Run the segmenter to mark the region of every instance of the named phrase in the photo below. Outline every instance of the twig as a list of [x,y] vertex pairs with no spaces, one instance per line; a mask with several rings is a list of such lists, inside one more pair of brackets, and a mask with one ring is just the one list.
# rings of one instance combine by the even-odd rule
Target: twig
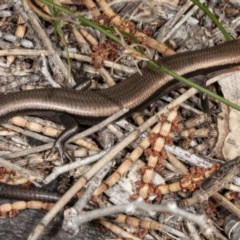
[[125,213],[131,215],[138,214],[140,210],[141,214],[142,214],[151,216],[156,214],[157,213],[161,212],[173,214],[184,218],[197,224],[201,227],[206,230],[208,226],[206,222],[204,217],[201,215],[192,214],[192,213],[185,211],[177,207],[178,206],[174,203],[162,204],[156,205],[158,204],[149,204],[138,200],[124,205],[112,206],[94,210],[90,212],[83,212],[76,217],[75,220],[78,225],[80,225],[84,223],[92,221],[92,220],[107,216],[110,216],[119,213]]
[[63,229],[68,232],[70,233],[77,234],[79,230],[79,226],[77,222],[75,220],[81,212],[85,207],[87,203],[90,199],[92,197],[93,193],[97,187],[101,184],[103,178],[105,177],[112,165],[112,163],[110,162],[102,168],[88,183],[85,188],[85,192],[73,207],[66,210],[65,210],[64,214]]
[[[51,55],[50,51],[46,50],[26,49],[2,49],[4,50],[0,50],[0,56],[6,56],[10,55],[15,56],[40,56],[43,54],[47,56]],[[103,65],[107,67],[116,69],[117,70],[122,71],[128,74],[132,74],[136,72],[133,68],[119,64],[118,63],[107,60],[103,60]],[[91,63],[92,62],[92,58],[88,56],[69,51],[69,56],[70,58],[82,61]],[[66,52],[62,51],[57,51],[58,54],[66,58],[67,57]]]
[[181,148],[177,146],[171,145],[173,146],[165,145],[164,147],[166,151],[171,153],[175,155],[180,159],[183,161],[187,162],[193,165],[202,167],[206,168],[210,168],[211,166],[211,164],[207,161],[202,158],[197,156],[197,155],[189,153],[188,151],[184,150]]
[[226,163],[217,171],[204,181],[201,186],[201,190],[194,196],[193,197],[188,199],[182,200],[181,205],[186,206],[192,205],[196,203],[202,202],[206,200],[211,197],[214,193],[216,193],[227,185],[233,177],[240,169],[240,157],[239,157],[234,160],[230,161]]
[[[85,137],[93,133],[98,131],[105,126],[119,118],[127,112],[129,110],[123,109],[122,110],[108,118],[103,121],[84,131],[71,138],[68,142],[71,142],[77,140],[77,139]],[[34,153],[45,151],[50,149],[54,146],[54,142],[52,142],[40,146],[31,148],[32,149],[27,149],[23,152],[21,151],[4,155],[5,158],[11,159],[19,157],[21,157]]]
[[220,194],[219,193],[215,193],[211,196],[217,201],[224,207],[229,211],[240,218],[240,209],[230,201],[224,197]]
[[41,70],[42,73],[46,80],[50,83],[52,87],[59,88],[61,87],[60,84],[54,81],[48,69],[47,65],[46,56],[45,58],[44,54],[41,54],[42,65]]
[[40,185],[32,179],[42,180],[43,177],[38,173],[36,171],[34,172],[30,170],[28,170],[17,165],[12,163],[9,161],[2,158],[0,158],[0,165],[17,172],[17,173],[26,178],[31,182],[37,186],[40,187]]
[[[55,69],[55,75],[58,76],[58,79],[61,83],[65,80],[60,78],[62,74],[66,80],[67,79],[69,83],[72,87],[75,83],[71,76],[70,76],[68,71],[60,58],[54,49],[50,40],[45,32],[41,26],[34,12],[30,9],[28,4],[28,0],[22,0],[22,5],[20,0],[14,0],[15,7],[28,25],[30,25],[35,32],[38,37],[41,41],[41,45],[45,47],[51,54],[50,56],[49,54],[49,59],[50,63],[52,63],[54,67],[52,68],[53,72]],[[24,7],[25,11],[23,10],[22,6]]]
[[[158,42],[159,41],[166,42],[167,40],[171,38],[174,33],[179,30],[182,25],[199,9],[198,7],[194,5],[186,14],[186,11],[194,4],[190,1],[188,1],[178,12],[173,20],[168,22],[163,28],[161,31],[161,32],[166,33],[164,30],[164,29],[168,31],[167,32],[167,34],[165,34],[161,40],[161,36],[157,37]],[[169,26],[169,28],[168,28],[167,26]],[[165,28],[167,27],[167,29]]]
[[60,175],[64,173],[75,169],[81,166],[82,166],[93,163],[94,162],[98,160],[106,154],[109,150],[107,149],[95,155],[88,157],[84,159],[81,159],[77,161],[67,164],[64,165],[59,167],[55,167],[52,171],[52,172],[44,181],[45,184],[48,184],[58,177]]
[[116,225],[111,223],[108,221],[104,220],[100,220],[100,224],[101,224],[106,228],[110,230],[115,233],[115,234],[121,236],[122,238],[120,239],[126,239],[137,240],[141,240],[141,239],[130,233],[125,231]]

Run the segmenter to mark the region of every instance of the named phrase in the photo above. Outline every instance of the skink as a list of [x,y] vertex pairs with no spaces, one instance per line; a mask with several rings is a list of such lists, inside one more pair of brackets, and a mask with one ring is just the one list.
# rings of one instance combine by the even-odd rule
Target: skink
[[22,200],[29,201],[33,200],[47,202],[55,202],[59,200],[61,196],[60,194],[51,191],[35,188],[24,188],[20,186],[16,186],[10,185],[3,183],[0,182],[0,196],[1,198],[5,198],[17,200]]
[[[1,122],[12,116],[19,114],[27,113],[35,111],[54,111],[66,113],[77,116],[83,124],[93,124],[98,121],[111,115],[123,108],[129,109],[130,113],[148,104],[156,98],[166,94],[180,85],[170,76],[145,68],[142,72],[142,76],[135,74],[128,79],[108,89],[92,91],[94,90],[79,91],[68,89],[45,89],[24,91],[0,96],[0,122]],[[172,56],[162,58],[157,64],[164,66],[183,76],[193,76],[198,74],[207,73],[232,66],[240,64],[240,40],[235,40],[207,49],[183,53]],[[31,193],[27,199],[31,198],[32,200],[36,199],[45,194],[39,194],[38,191],[35,195]],[[11,197],[11,189],[9,190],[4,186],[5,191],[4,196]],[[26,189],[24,193],[25,197],[28,194]],[[49,199],[55,199],[55,195]]]
[[[116,85],[107,89],[92,91],[94,90],[77,91],[70,89],[56,89],[52,88],[46,89],[32,90],[6,94],[0,97],[0,122],[14,115],[37,111],[51,111],[67,113],[76,116],[81,120],[83,124],[92,124],[115,113],[123,108],[129,109],[130,113],[148,104],[156,98],[169,92],[179,84],[170,76],[145,68],[142,72],[142,76],[136,74]],[[235,40],[211,48],[189,52],[182,53],[168,57],[163,57],[157,64],[164,66],[183,76],[193,76],[201,73],[206,73],[232,66],[240,63],[240,40]]]

